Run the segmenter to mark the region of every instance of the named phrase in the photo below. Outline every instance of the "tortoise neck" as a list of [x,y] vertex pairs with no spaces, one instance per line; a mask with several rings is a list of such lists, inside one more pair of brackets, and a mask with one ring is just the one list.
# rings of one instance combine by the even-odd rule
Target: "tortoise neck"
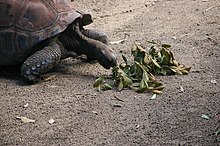
[[75,52],[80,54],[79,52],[80,50],[79,37],[75,31],[74,33],[72,26],[74,24],[70,24],[66,29],[66,30],[59,35],[58,40],[60,42],[60,46],[61,45],[68,51],[77,51]]

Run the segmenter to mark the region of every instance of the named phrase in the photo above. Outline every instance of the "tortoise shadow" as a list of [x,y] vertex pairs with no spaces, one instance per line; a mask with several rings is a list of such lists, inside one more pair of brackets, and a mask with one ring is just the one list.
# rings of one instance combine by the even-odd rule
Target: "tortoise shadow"
[[[96,78],[96,76],[92,75],[85,74],[82,72],[75,71],[70,73],[68,70],[69,68],[73,68],[79,66],[83,66],[88,63],[90,63],[86,60],[82,60],[80,59],[78,60],[73,62],[71,61],[66,61],[62,62],[57,65],[51,70],[44,75],[49,74],[54,73],[52,74],[56,74],[58,73],[66,75],[71,74],[75,74],[73,75],[85,77],[92,79],[90,78]],[[22,79],[21,75],[20,74],[21,65],[16,65],[18,66],[14,66],[0,67],[0,79],[4,79],[13,81],[16,85],[23,86],[27,86],[32,85],[34,84],[29,83]]]
[[22,86],[28,84],[26,83],[25,82],[21,80],[20,70],[21,66],[19,65],[15,65],[17,66],[10,66],[4,67],[0,67],[0,78],[3,79],[14,81],[16,85],[18,85]]
[[19,76],[20,78],[20,66],[8,66],[6,67],[0,67],[0,78],[10,79],[14,80],[18,78]]
[[[80,58],[80,60],[72,62],[70,61],[62,62],[53,68],[50,72],[63,74],[64,75],[73,75],[79,77],[90,78],[88,79],[95,78],[93,79],[97,78],[97,76],[90,74],[85,73],[83,68],[85,67],[86,69],[88,63],[89,64],[93,64],[97,62],[98,61],[90,61],[85,59],[81,60]],[[79,69],[79,65],[80,67],[82,70]],[[73,69],[75,68],[76,70]]]

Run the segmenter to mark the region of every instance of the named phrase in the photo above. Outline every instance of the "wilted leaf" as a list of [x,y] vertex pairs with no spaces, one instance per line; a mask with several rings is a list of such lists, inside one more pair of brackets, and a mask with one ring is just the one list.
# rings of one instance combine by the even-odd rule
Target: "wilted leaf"
[[189,74],[190,73],[186,70],[181,70],[182,74],[185,75]]
[[109,42],[111,45],[115,45],[123,43],[128,39],[126,38],[124,39],[123,39],[115,41]]
[[22,106],[25,108],[26,108],[30,105],[27,103],[24,105]]
[[146,86],[141,87],[141,85],[136,91],[135,89],[136,92],[141,93],[142,93],[148,90],[148,87]]
[[140,83],[132,83],[131,87],[132,86],[135,87],[139,87],[140,85]]
[[172,38],[172,39],[176,40],[177,39],[174,35]]
[[145,41],[148,43],[153,44],[158,44],[156,42],[152,41]]
[[209,116],[208,116],[204,114],[203,113],[201,117],[204,119],[209,120],[210,119]]
[[184,70],[189,71],[190,71],[191,67],[184,67]]
[[155,61],[157,60],[152,59],[153,64],[157,67],[160,68],[162,67]]
[[[179,63],[175,60],[173,60],[173,64],[176,66],[179,66]],[[187,70],[187,69],[186,68],[186,70]]]
[[138,92],[139,88],[140,87],[130,86],[131,89],[137,92]]
[[48,121],[50,125],[51,124],[52,124],[56,121],[53,119],[51,119]]
[[178,69],[177,67],[176,69],[173,70],[175,70],[177,74],[182,75],[184,74],[179,70]]
[[217,84],[217,80],[211,80],[211,83],[216,84]]
[[[168,44],[159,45],[154,42],[147,42],[151,44],[147,49],[138,43],[134,43],[131,49],[131,52],[133,56],[132,62],[123,55],[122,56],[124,61],[117,66],[112,68],[112,76],[116,86],[119,91],[125,88],[130,87],[130,89],[134,90],[138,92],[152,92],[156,94],[161,94],[164,87],[162,83],[157,82],[154,75],[171,75],[178,74],[183,75],[188,74],[191,67],[186,67],[175,60],[172,52],[166,49],[172,46]],[[100,91],[102,89],[107,85],[103,85],[103,79],[97,79],[95,84],[94,82],[94,87],[98,87]],[[111,85],[106,87],[109,89],[112,89]]]
[[98,112],[96,111],[92,111],[92,113],[98,115]]
[[148,55],[145,55],[144,58],[144,63],[145,65],[149,65],[151,62],[151,60]]
[[139,51],[146,53],[146,51],[141,45],[137,44],[137,49],[138,47]]
[[43,80],[44,82],[53,80],[55,77],[56,79],[56,75],[51,75],[53,76],[43,77]]
[[181,85],[180,87],[180,92],[183,93],[184,91],[184,89]]
[[157,90],[162,91],[164,88],[165,87],[161,84],[160,86],[154,87],[154,90]]
[[134,44],[131,49],[131,52],[134,57],[136,57],[138,53],[137,46],[138,45]]
[[36,120],[29,119],[25,117],[21,117],[17,116],[16,118],[20,120],[24,123],[34,123],[35,121]]
[[168,44],[162,44],[162,47],[168,49],[166,48],[170,48],[172,46]]
[[149,99],[153,100],[156,99],[157,95],[158,94],[153,94],[153,96]]
[[158,94],[162,94],[162,91],[158,90],[152,90],[153,93]]

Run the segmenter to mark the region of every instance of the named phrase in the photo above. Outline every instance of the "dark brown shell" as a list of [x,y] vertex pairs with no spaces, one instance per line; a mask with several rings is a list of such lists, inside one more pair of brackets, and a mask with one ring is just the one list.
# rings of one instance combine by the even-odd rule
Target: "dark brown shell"
[[78,18],[83,18],[86,24],[92,23],[90,14],[83,15],[77,11],[73,6],[72,2],[69,0],[0,0],[0,66],[10,65],[11,64],[15,64],[15,62],[10,62],[9,57],[18,57],[17,62],[24,61],[32,51],[31,48],[40,42],[46,39],[56,35],[62,32],[67,26]]

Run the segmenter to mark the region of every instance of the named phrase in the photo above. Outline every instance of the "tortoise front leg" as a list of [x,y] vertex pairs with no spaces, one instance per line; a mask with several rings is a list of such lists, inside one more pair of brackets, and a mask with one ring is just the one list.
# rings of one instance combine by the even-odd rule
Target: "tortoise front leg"
[[61,50],[59,46],[59,45],[54,42],[53,42],[48,46],[46,47],[41,50],[36,52],[27,59],[23,64],[21,68],[21,76],[27,81],[31,83],[36,83],[40,81],[41,79],[41,75],[44,74],[52,69],[60,60],[62,53],[61,55]]
[[90,38],[86,36],[82,33],[82,30],[80,30],[79,24],[77,21],[72,25],[73,27],[74,34],[77,36],[74,36],[76,39],[80,48],[80,49],[74,51],[79,54],[84,54],[89,58],[94,59],[98,61],[100,65],[102,65],[104,68],[109,69],[112,67],[116,66],[117,62],[116,60],[116,56],[113,50],[107,45],[101,42],[96,40],[97,39]]
[[100,31],[95,29],[82,29],[81,31],[83,35],[87,36],[88,37],[99,41],[107,45],[109,44],[108,38],[106,34],[106,33]]
[[[99,41],[107,45],[109,44],[108,38],[106,34],[106,33],[103,32],[95,29],[82,29],[81,31],[83,35],[84,35],[89,38]],[[95,59],[94,57],[88,56],[87,57],[88,61],[94,61]]]

